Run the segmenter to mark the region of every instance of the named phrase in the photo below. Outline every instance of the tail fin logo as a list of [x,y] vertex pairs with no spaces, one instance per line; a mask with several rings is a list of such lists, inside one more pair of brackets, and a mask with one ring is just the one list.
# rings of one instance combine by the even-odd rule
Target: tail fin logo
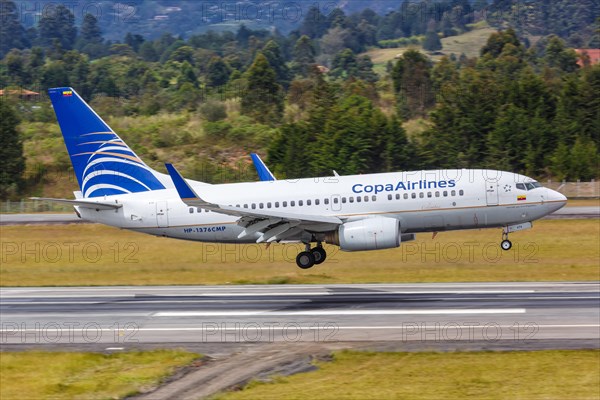
[[158,173],[146,165],[133,151],[71,88],[49,89],[50,96],[83,196],[87,198],[164,189],[164,185],[157,178]]

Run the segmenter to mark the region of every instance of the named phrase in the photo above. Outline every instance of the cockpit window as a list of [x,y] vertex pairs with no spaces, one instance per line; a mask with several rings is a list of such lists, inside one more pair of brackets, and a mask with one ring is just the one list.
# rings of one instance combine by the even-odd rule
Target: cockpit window
[[530,182],[526,183],[517,183],[516,185],[517,189],[524,190],[532,190],[536,188],[542,187],[542,185],[538,182]]
[[541,187],[541,184],[538,182],[528,182],[530,183],[526,183],[527,190],[532,190],[536,188]]

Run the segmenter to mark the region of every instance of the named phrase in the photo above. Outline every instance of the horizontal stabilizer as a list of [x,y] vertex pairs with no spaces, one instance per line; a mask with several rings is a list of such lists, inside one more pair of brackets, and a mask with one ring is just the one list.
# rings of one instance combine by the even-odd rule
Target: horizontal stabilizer
[[101,202],[81,200],[58,199],[54,198],[49,198],[31,197],[30,200],[36,200],[45,201],[75,206],[92,209],[101,210],[115,210],[121,208],[122,204],[114,202]]

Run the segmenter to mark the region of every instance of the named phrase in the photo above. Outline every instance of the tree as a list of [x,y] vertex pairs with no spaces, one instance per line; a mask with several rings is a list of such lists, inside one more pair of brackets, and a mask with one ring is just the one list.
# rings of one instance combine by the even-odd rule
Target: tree
[[253,63],[246,73],[247,81],[247,87],[241,102],[241,110],[242,114],[249,115],[259,122],[264,123],[274,123],[280,121],[283,113],[284,99],[281,86],[277,83],[275,71],[271,68],[267,59],[260,51],[255,58]]
[[426,34],[423,44],[423,48],[428,51],[434,51],[441,50],[442,48],[442,44],[438,34],[434,31],[433,30],[429,30]]
[[0,147],[0,198],[5,199],[16,194],[22,183],[22,175],[25,169],[25,161],[23,153],[23,145],[17,128],[19,121],[16,113],[9,104],[7,100],[0,100],[0,143],[3,143]]
[[431,69],[429,60],[417,50],[407,50],[397,62],[392,72],[392,79],[396,96],[397,105],[400,115],[406,119],[419,115],[425,115],[426,111],[434,104],[430,74]]
[[350,76],[357,76],[358,67],[356,58],[354,54],[351,50],[346,48],[336,54],[332,62],[331,67],[330,75],[335,77],[342,78],[346,78]]
[[321,13],[319,6],[311,6],[308,11],[306,16],[302,23],[300,29],[300,33],[307,36],[312,39],[322,37],[329,28],[330,22],[326,16]]
[[21,24],[19,20],[19,16],[17,8],[14,2],[9,0],[0,0],[0,59],[4,57],[11,49],[24,49],[30,45],[26,30]]
[[208,63],[207,72],[206,78],[209,85],[213,87],[220,87],[225,85],[228,81],[231,74],[231,70],[227,64],[223,60],[223,59],[217,56],[213,56]]
[[141,46],[145,41],[144,37],[142,35],[136,34],[132,34],[128,32],[125,37],[125,44],[129,45],[135,52],[138,52]]
[[61,4],[52,9],[53,12],[49,11],[43,13],[38,26],[40,43],[42,46],[49,47],[53,45],[53,40],[56,39],[62,48],[68,50],[72,49],[75,43],[77,33],[77,29],[75,26],[75,20],[74,16],[68,8]]
[[87,13],[84,17],[83,21],[81,25],[80,34],[80,39],[87,43],[99,43],[103,41],[102,34],[100,27],[99,27],[97,18],[91,14]]
[[517,37],[516,32],[512,29],[508,29],[502,32],[498,32],[491,34],[487,41],[486,45],[481,49],[481,55],[482,57],[489,54],[492,58],[498,57],[502,52],[506,44],[511,44],[516,47],[520,47],[522,46],[520,42]]
[[290,72],[281,54],[279,45],[274,40],[270,40],[264,47],[262,51],[263,54],[267,59],[271,68],[275,71],[278,83],[282,85],[285,89],[289,86],[290,80]]
[[292,70],[297,74],[307,77],[310,71],[311,66],[315,64],[315,50],[309,37],[305,35],[303,35],[296,41],[293,52],[293,63]]
[[560,69],[565,72],[574,72],[578,67],[577,63],[578,57],[574,50],[566,48],[564,42],[558,37],[553,35],[549,40],[545,52],[545,60],[548,66]]

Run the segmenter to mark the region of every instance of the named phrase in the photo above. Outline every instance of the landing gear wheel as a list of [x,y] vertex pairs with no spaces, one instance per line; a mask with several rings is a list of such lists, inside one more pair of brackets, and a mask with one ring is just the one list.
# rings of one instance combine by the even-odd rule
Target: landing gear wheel
[[511,249],[512,245],[511,241],[507,239],[506,239],[501,242],[501,248],[506,251]]
[[311,252],[307,251],[303,251],[298,254],[296,260],[298,267],[302,268],[303,269],[308,269],[315,265],[315,258]]
[[316,264],[320,264],[324,262],[326,258],[326,251],[321,247],[315,247],[310,251],[313,256],[315,261],[313,262]]

